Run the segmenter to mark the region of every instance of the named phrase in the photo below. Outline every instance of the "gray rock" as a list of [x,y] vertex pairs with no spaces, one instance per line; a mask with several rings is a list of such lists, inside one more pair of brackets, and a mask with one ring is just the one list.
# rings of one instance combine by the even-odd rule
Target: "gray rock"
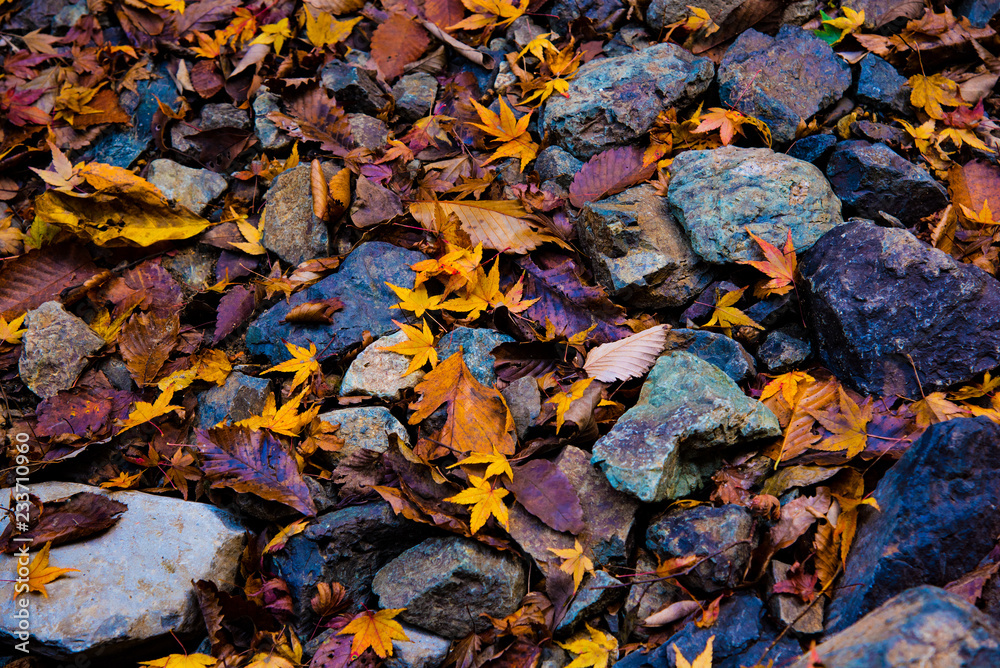
[[[256,319],[248,328],[246,338],[248,347],[253,354],[266,355],[273,365],[290,358],[283,340],[305,347],[315,342],[320,360],[340,354],[361,341],[365,330],[378,337],[398,330],[392,318],[400,319],[401,311],[392,309],[399,299],[385,283],[411,288],[415,277],[409,266],[426,259],[425,255],[383,242],[367,242],[354,249],[341,265],[337,272],[293,295],[289,302],[281,301]],[[323,326],[299,326],[282,322],[289,310],[300,303],[338,297],[344,304],[344,309],[335,313],[332,324]]]
[[829,159],[825,172],[834,190],[843,203],[845,212],[869,219],[880,219],[879,212],[883,211],[897,218],[907,226],[915,224],[922,218],[939,210],[949,203],[947,190],[925,171],[901,157],[884,144],[872,144],[856,140],[838,143]]
[[210,170],[189,168],[167,159],[159,159],[151,162],[146,177],[149,182],[158,187],[166,198],[199,214],[204,213],[210,203],[225,191],[228,185],[224,177]]
[[385,660],[385,668],[436,668],[443,665],[451,644],[449,640],[403,623],[403,630],[410,641],[394,641],[393,655]]
[[567,151],[558,146],[549,146],[540,152],[537,157],[534,166],[542,181],[553,181],[560,186],[566,189],[570,187],[576,174],[584,163]]
[[65,311],[60,302],[50,301],[28,312],[24,322],[27,329],[22,338],[23,345],[19,362],[19,373],[22,380],[29,389],[43,400],[73,386],[88,363],[88,357],[101,349],[106,342],[86,325],[83,320]]
[[858,528],[844,571],[842,582],[853,586],[840,588],[828,607],[827,632],[840,631],[892,597],[911,587],[922,584],[943,586],[970,571],[990,552],[1000,531],[1000,516],[995,509],[1000,487],[1000,468],[995,463],[1000,455],[1000,428],[986,417],[957,419],[931,426],[906,452],[878,484],[874,496],[881,511],[865,506],[859,517]]
[[281,131],[275,123],[266,116],[270,113],[280,111],[279,103],[280,97],[272,93],[265,87],[261,87],[253,101],[254,123],[255,133],[262,149],[270,151],[279,151],[288,147],[292,142],[290,137]]
[[[292,169],[281,173],[275,178],[266,194],[266,216],[262,244],[289,264],[296,265],[306,260],[329,255],[329,236],[326,222],[317,218],[313,213],[311,183],[311,165],[301,164]],[[339,169],[332,163],[326,162],[322,164],[323,175],[329,180]]]
[[310,606],[310,598],[315,595],[317,582],[338,582],[345,587],[352,610],[360,610],[371,595],[372,581],[378,570],[409,548],[419,543],[426,535],[426,529],[395,514],[387,503],[381,502],[352,506],[322,515],[303,532],[290,538],[285,548],[277,552],[273,558],[276,573],[286,581],[292,594],[297,627],[312,630],[316,617]]
[[409,340],[406,333],[399,331],[394,334],[377,339],[357,356],[351,363],[342,380],[340,391],[342,396],[356,394],[388,399],[397,399],[404,390],[415,386],[423,379],[424,373],[421,369],[404,376],[410,364],[410,358],[395,352],[384,349]]
[[605,611],[608,606],[623,598],[626,588],[621,580],[615,578],[603,570],[596,570],[593,574],[587,577],[581,585],[565,614],[554,630],[554,634],[558,636],[569,635],[586,620]]
[[643,26],[630,23],[621,27],[610,41],[606,43],[602,50],[607,57],[615,57],[630,54],[649,47],[656,41],[650,36]]
[[365,406],[340,409],[321,414],[317,418],[331,424],[340,424],[336,435],[345,441],[344,447],[333,456],[333,460],[339,460],[361,450],[382,453],[389,448],[389,435],[394,434],[404,443],[409,443],[409,437],[403,424],[396,419],[387,408],[379,406]]
[[457,537],[428,539],[403,553],[376,573],[372,586],[382,608],[407,608],[398,617],[402,620],[448,638],[459,639],[474,629],[483,630],[490,625],[479,616],[484,613],[498,618],[515,612],[527,590],[527,576],[523,564],[510,552],[496,552],[477,542]]
[[[210,505],[130,491],[113,492],[80,484],[48,482],[32,485],[31,491],[45,501],[63,498],[82,491],[105,495],[129,506],[115,526],[82,542],[52,546],[49,565],[80,569],[46,586],[49,597],[30,595],[31,653],[61,659],[83,652],[109,655],[132,650],[154,652],[176,645],[171,633],[185,634],[205,630],[191,580],[210,580],[222,588],[234,587],[238,562],[243,549],[245,530],[230,514]],[[0,621],[0,638],[7,644],[14,642],[17,619],[6,613]],[[17,556],[2,555],[0,565],[6,573],[15,573]],[[6,489],[0,495],[7,499]]]
[[702,556],[714,555],[698,564],[690,573],[679,578],[682,585],[709,593],[734,588],[740,583],[749,563],[752,550],[757,545],[753,529],[755,522],[748,510],[741,506],[730,504],[719,507],[701,505],[691,508],[679,508],[668,510],[652,520],[646,534],[646,547],[663,560],[695,554]]
[[870,52],[861,62],[856,89],[856,97],[857,101],[884,113],[890,113],[908,117],[914,112],[909,100],[911,91],[905,78],[888,62]]
[[560,34],[566,34],[571,23],[582,18],[587,20],[599,32],[611,32],[624,17],[627,6],[622,0],[557,0],[551,5],[552,25]]
[[401,77],[392,88],[392,92],[395,99],[395,108],[402,121],[411,123],[430,114],[438,93],[438,83],[434,76],[423,72],[415,72]]
[[525,377],[515,380],[501,391],[513,418],[519,438],[524,438],[528,431],[534,424],[541,411],[541,397],[536,378],[531,377]]
[[654,613],[677,601],[688,597],[672,579],[663,580],[656,577],[657,559],[646,550],[640,549],[636,560],[635,571],[646,575],[638,575],[632,579],[624,606],[626,624],[637,637],[644,639],[649,637],[648,628],[641,625],[644,620]]
[[799,139],[794,142],[786,153],[791,157],[818,165],[824,165],[827,158],[837,142],[837,138],[831,134],[816,134]]
[[737,385],[721,370],[688,352],[669,352],[658,359],[644,384],[637,404],[623,415],[609,433],[599,439],[593,449],[592,463],[599,464],[614,488],[630,493],[646,503],[681,497],[698,489],[717,469],[726,446],[779,435],[780,429],[774,414],[759,402],[744,395]]
[[769,333],[758,349],[757,356],[766,370],[773,374],[781,374],[792,370],[806,362],[812,354],[812,347],[810,342],[801,338],[779,330]]
[[[894,668],[904,666],[925,666],[929,668],[989,668],[1000,664],[1000,631],[995,622],[960,597],[937,587],[919,586],[908,590],[892,599],[847,629],[827,639],[816,648],[825,666],[840,668]],[[807,668],[810,664],[808,656],[803,656],[789,668]]]
[[926,392],[958,383],[965,383],[1000,365],[1000,283],[975,265],[959,263],[950,256],[921,242],[906,230],[879,227],[869,222],[851,222],[828,233],[800,263],[800,290],[809,307],[806,315],[822,361],[841,379],[868,394],[919,396],[921,385]]
[[677,156],[672,165],[673,176],[668,191],[668,197],[674,216],[687,233],[694,251],[706,261],[719,264],[763,258],[759,247],[747,234],[746,229],[781,248],[790,230],[797,253],[807,249],[826,232],[842,222],[840,202],[818,168],[811,164],[765,149],[745,149],[730,146],[708,151],[689,151]]
[[747,381],[756,374],[753,357],[736,341],[721,334],[704,330],[676,329],[667,331],[665,351],[686,351],[719,368],[736,383]]
[[771,130],[773,140],[778,144],[790,143],[800,122],[835,103],[852,83],[850,68],[831,48],[828,44],[811,33],[794,26],[784,25],[773,38],[752,29],[744,31],[729,48],[719,68],[719,93],[722,104],[764,121]]
[[214,103],[204,105],[201,110],[199,127],[201,131],[212,130],[222,128],[236,128],[247,131],[251,127],[249,115],[246,109],[241,109],[230,103]]
[[632,188],[610,198],[585,204],[577,221],[577,231],[581,245],[596,279],[608,292],[612,299],[641,308],[658,308],[682,306],[696,297],[711,281],[709,267],[695,254],[684,232],[670,213],[667,200],[657,195],[653,186],[644,185]]
[[707,58],[697,58],[676,44],[662,43],[632,54],[606,59],[593,60],[581,67],[569,86],[568,97],[554,96],[547,101],[541,128],[543,134],[549,133],[552,140],[579,158],[586,159],[608,148],[633,143],[650,129],[660,111],[672,107],[683,108],[704,91],[712,81],[715,68]]
[[[655,32],[663,31],[667,25],[686,18],[692,14],[683,0],[652,0],[646,13],[646,22]],[[707,0],[698,6],[706,11],[715,23],[721,25],[725,18],[737,7],[741,4],[740,0]]]
[[201,131],[197,127],[190,124],[183,124],[179,123],[171,126],[170,131],[171,143],[171,147],[182,153],[188,154],[198,151],[198,146],[186,138]]
[[[566,475],[581,501],[586,530],[579,538],[597,568],[626,566],[634,542],[633,531],[638,503],[628,495],[613,489],[600,471],[591,465],[589,453],[572,446],[566,446],[554,460],[557,468]],[[543,571],[558,567],[561,562],[548,548],[573,548],[576,537],[566,533],[557,532],[523,509],[518,503],[510,509],[510,534],[526,553],[530,555]]]
[[333,60],[321,70],[321,81],[324,88],[331,92],[338,102],[347,112],[360,113],[377,116],[389,102],[389,98],[377,81],[376,74],[373,70],[347,63],[341,60]]
[[[792,594],[778,593],[772,593],[767,599],[767,604],[773,618],[782,626],[790,626],[793,632],[803,635],[815,635],[823,632],[825,597],[820,596],[818,600],[811,604],[803,602],[798,596]],[[767,585],[770,591],[776,583],[789,579],[790,565],[774,559],[770,563],[768,574]]]
[[987,26],[992,18],[1000,11],[1000,2],[997,0],[961,0],[955,9],[955,13],[956,17],[963,17],[969,19],[971,25],[976,28],[983,28]]
[[351,134],[355,142],[359,146],[373,151],[381,149],[387,145],[389,132],[387,125],[379,119],[365,114],[348,114],[347,119],[351,130]]
[[222,422],[234,423],[262,413],[268,398],[273,395],[271,380],[249,376],[234,370],[221,387],[215,387],[198,394],[198,424],[200,428],[208,429]]
[[443,361],[461,349],[463,353],[463,360],[475,379],[489,387],[493,387],[496,382],[496,377],[493,366],[494,362],[492,351],[497,345],[516,341],[511,337],[491,329],[479,328],[458,327],[442,336],[435,347],[439,360]]

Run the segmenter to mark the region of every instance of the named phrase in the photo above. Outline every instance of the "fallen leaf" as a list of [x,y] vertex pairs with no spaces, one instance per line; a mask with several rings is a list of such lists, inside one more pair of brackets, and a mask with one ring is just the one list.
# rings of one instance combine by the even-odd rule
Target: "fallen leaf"
[[5,261],[0,272],[0,315],[8,319],[17,317],[59,296],[61,292],[67,288],[82,284],[99,272],[85,247],[80,244],[58,244],[30,251],[24,255]]
[[557,427],[556,431],[557,435],[564,423],[566,414],[574,402],[582,398],[588,388],[595,378],[584,378],[574,382],[568,391],[561,391],[552,396],[546,403],[553,404],[555,408],[556,422]]
[[756,235],[747,228],[747,234],[759,245],[765,256],[766,260],[762,261],[740,261],[740,264],[746,264],[752,266],[769,276],[771,280],[762,283],[755,287],[754,293],[757,297],[762,298],[772,294],[785,294],[793,290],[797,265],[797,261],[790,229],[789,229],[784,249],[780,250],[772,244]]
[[173,396],[173,390],[162,391],[153,404],[143,401],[137,401],[125,420],[119,421],[119,429],[118,434],[162,416],[175,411],[183,411],[183,406],[169,404]]
[[574,585],[573,589],[574,593],[578,590],[586,573],[594,574],[594,566],[592,560],[585,555],[583,548],[578,539],[575,539],[573,548],[560,549],[548,548],[548,550],[563,560],[560,566],[560,570],[572,576]]
[[631,186],[646,180],[655,172],[656,166],[655,161],[647,164],[644,160],[644,151],[635,147],[622,147],[603,151],[590,158],[575,175],[569,189],[571,205],[579,208],[588,202],[595,201],[622,191]]
[[712,668],[713,656],[713,643],[715,636],[711,636],[708,640],[704,649],[694,660],[693,663],[688,661],[681,653],[676,644],[672,645],[675,652],[675,660],[677,668]]
[[944,112],[941,105],[952,106],[968,106],[960,96],[957,83],[939,74],[928,76],[917,74],[909,78],[908,83],[911,88],[910,100],[912,105],[917,108],[922,108],[931,119],[942,120]]
[[509,530],[508,517],[508,510],[502,499],[510,493],[505,489],[474,475],[469,474],[469,482],[473,486],[443,500],[472,506],[470,526],[473,534],[477,533],[492,515],[505,529]]
[[134,314],[122,328],[119,345],[122,356],[135,382],[140,388],[153,383],[169,356],[177,345],[180,324],[178,312],[174,312],[166,316],[160,316],[154,313],[144,313]]
[[583,370],[590,376],[606,383],[627,380],[645,375],[654,364],[666,345],[667,331],[670,325],[658,325],[614,342],[599,345],[588,352]]
[[407,335],[407,340],[392,346],[383,347],[380,349],[391,351],[411,357],[410,365],[404,375],[408,375],[418,370],[429,362],[433,368],[438,364],[437,352],[435,348],[435,337],[424,320],[422,322],[423,330],[394,320],[393,322]]
[[711,319],[702,327],[718,327],[723,329],[727,336],[731,336],[731,328],[735,326],[746,326],[761,330],[764,328],[734,306],[742,297],[745,288],[729,291],[724,295],[717,294]]
[[559,646],[576,655],[572,662],[568,664],[565,668],[607,668],[609,661],[617,658],[618,642],[613,636],[594,629],[589,624],[585,623],[587,633],[579,633],[574,636],[566,643],[557,642]]
[[264,371],[263,373],[279,372],[294,373],[291,386],[293,390],[303,384],[314,374],[319,373],[320,365],[316,358],[317,352],[315,344],[310,343],[309,349],[286,341],[285,346],[292,358],[283,362]]
[[662,609],[650,615],[643,620],[642,624],[649,627],[666,625],[692,614],[703,609],[701,602],[694,600],[675,601]]
[[393,619],[406,608],[380,610],[374,613],[366,610],[356,615],[352,621],[339,631],[337,635],[344,635],[353,634],[350,658],[355,659],[370,648],[381,658],[386,658],[393,655],[393,640],[409,641],[400,623]]
[[845,450],[847,458],[852,458],[864,450],[867,443],[867,425],[872,417],[872,398],[868,397],[862,405],[858,406],[845,392],[842,387],[838,386],[839,402],[839,410],[831,413],[811,412],[812,416],[833,434],[819,443],[812,445],[812,448],[827,451],[836,451]]
[[[18,537],[38,543],[44,543],[57,545],[74,541],[105,530],[115,525],[127,508],[126,504],[111,499],[105,495],[88,492],[80,492],[65,498],[44,502],[37,522],[26,531],[18,530]],[[13,542],[14,524],[7,525],[0,537],[0,552],[11,553],[20,545]]]
[[140,662],[139,666],[145,666],[149,668],[212,668],[217,665],[218,661],[213,657],[205,654],[198,653],[194,654],[173,654],[153,660]]
[[965,417],[969,415],[968,409],[953,403],[945,398],[945,392],[935,392],[927,395],[922,399],[912,404],[910,408],[916,416],[917,425],[922,428],[926,428],[933,424],[944,422],[959,417]]
[[536,226],[526,218],[527,213],[518,201],[424,201],[418,200],[409,205],[410,214],[426,229],[435,230],[435,208],[440,207],[446,217],[455,214],[464,232],[469,236],[472,247],[480,244],[486,248],[508,253],[525,253],[546,242],[556,242],[557,238],[538,230]]
[[371,37],[371,55],[386,81],[391,81],[403,74],[407,65],[419,59],[430,44],[430,37],[425,29],[418,23],[402,12],[393,12],[387,20],[378,25]]
[[514,494],[517,501],[530,513],[556,531],[578,534],[584,531],[583,509],[578,494],[567,476],[553,462],[543,459],[536,459],[516,467],[506,486]]
[[[49,598],[44,586],[62,577],[68,572],[80,572],[79,569],[69,568],[59,568],[49,566],[49,551],[52,543],[48,541],[28,566],[27,584],[29,593],[36,591],[42,593],[44,597]],[[14,598],[18,597],[22,594],[15,591]]]

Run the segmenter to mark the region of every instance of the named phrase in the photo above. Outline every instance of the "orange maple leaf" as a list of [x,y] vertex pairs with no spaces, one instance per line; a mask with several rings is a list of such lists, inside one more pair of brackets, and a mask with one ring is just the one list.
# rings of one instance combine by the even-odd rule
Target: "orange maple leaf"
[[755,296],[762,298],[772,294],[785,294],[792,290],[797,269],[797,259],[790,230],[788,231],[784,249],[780,250],[769,242],[759,237],[746,228],[747,233],[761,248],[766,258],[762,261],[741,261],[740,263],[752,266],[769,276],[772,280],[758,284],[754,290]]
[[493,141],[503,142],[494,152],[486,164],[505,157],[520,157],[520,171],[537,156],[539,145],[532,140],[527,130],[531,114],[526,114],[519,119],[515,118],[512,109],[499,97],[500,115],[484,107],[474,100],[472,102],[483,123],[468,123],[494,137]]
[[832,414],[810,411],[811,415],[825,428],[833,434],[820,443],[812,445],[813,448],[826,451],[846,451],[848,458],[852,458],[864,450],[867,443],[867,425],[872,417],[872,397],[867,398],[860,407],[846,393],[842,387],[838,386],[839,402],[839,410]]
[[380,610],[374,613],[366,610],[356,615],[352,621],[339,631],[338,635],[354,634],[351,650],[351,660],[356,659],[370,647],[379,658],[386,658],[393,655],[392,640],[398,640],[409,641],[400,623],[392,619],[406,608]]
[[[79,572],[80,569],[49,567],[49,551],[52,544],[49,540],[29,565],[27,579],[28,593],[36,591],[41,593],[45,598],[49,597],[44,586],[70,572]],[[15,588],[14,599],[24,592]]]
[[692,131],[695,135],[705,133],[718,129],[723,145],[730,145],[737,134],[744,136],[743,125],[748,124],[754,126],[760,131],[769,146],[771,142],[770,130],[763,122],[751,116],[745,115],[738,111],[719,108],[711,108],[708,113],[700,116],[700,124]]

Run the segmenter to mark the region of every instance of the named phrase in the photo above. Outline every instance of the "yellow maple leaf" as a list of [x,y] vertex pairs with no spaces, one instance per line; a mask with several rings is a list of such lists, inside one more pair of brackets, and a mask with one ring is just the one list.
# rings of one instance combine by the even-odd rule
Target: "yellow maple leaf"
[[254,39],[250,44],[273,44],[276,53],[280,54],[285,39],[293,37],[289,25],[289,21],[287,16],[276,23],[265,25],[261,27],[261,34]]
[[320,365],[316,359],[317,349],[312,342],[307,350],[304,346],[299,346],[286,341],[286,348],[292,358],[266,370],[264,374],[276,371],[294,373],[292,384],[292,389],[296,388],[308,380],[311,375],[320,371]]
[[[49,598],[45,586],[69,572],[79,572],[80,569],[49,567],[49,552],[52,541],[48,541],[29,565],[27,579],[28,593],[36,591],[42,593],[44,597]],[[24,592],[19,592],[15,588],[14,599]]]
[[681,653],[675,644],[672,645],[675,652],[675,661],[677,668],[712,668],[713,656],[713,647],[714,635],[709,638],[703,651],[695,658],[693,662],[689,662]]
[[944,392],[933,392],[910,406],[916,417],[917,425],[922,428],[926,428],[933,424],[944,422],[959,417],[964,417],[970,414],[968,410],[947,400]]
[[558,54],[558,50],[552,42],[548,39],[553,33],[541,33],[529,41],[517,55],[518,61],[528,53],[530,53],[539,60],[544,60],[546,50]]
[[469,481],[472,486],[444,500],[472,506],[471,519],[471,529],[474,534],[483,526],[492,514],[505,529],[509,530],[508,519],[508,510],[502,500],[509,492],[501,487],[495,487],[484,479],[470,474]]
[[982,397],[992,392],[1000,387],[1000,376],[992,378],[990,372],[986,372],[982,382],[978,384],[964,386],[948,393],[950,398],[955,401],[965,400]]
[[754,294],[760,298],[773,294],[786,294],[794,288],[795,275],[797,270],[797,260],[790,229],[787,233],[784,249],[780,250],[775,246],[746,228],[747,233],[760,247],[766,259],[762,261],[742,261],[738,263],[750,265],[769,276],[771,280],[762,283],[755,287]]
[[312,521],[308,518],[295,521],[284,527],[268,542],[263,551],[264,554],[269,554],[282,549],[290,538],[303,532]]
[[383,350],[392,351],[412,358],[409,366],[404,375],[408,375],[418,370],[429,362],[432,367],[436,367],[438,359],[435,347],[435,336],[428,326],[426,321],[422,320],[423,330],[392,320],[407,336],[407,341],[390,346],[379,348]]
[[585,623],[586,633],[582,632],[575,635],[566,643],[557,643],[561,647],[577,655],[574,659],[566,668],[607,668],[609,661],[613,658],[617,658],[618,642],[613,636],[594,629],[590,625]]
[[448,467],[449,469],[460,466],[464,468],[465,466],[487,464],[483,479],[496,476],[507,475],[508,479],[513,479],[513,472],[506,457],[494,447],[492,453],[474,453],[462,460]]
[[720,28],[712,19],[708,12],[700,7],[687,5],[687,9],[692,13],[684,22],[683,25],[685,29],[691,32],[696,32],[705,28],[706,31],[704,35],[706,37],[718,31]]
[[488,274],[480,268],[476,270],[475,279],[466,285],[465,293],[463,297],[448,300],[440,304],[442,309],[468,313],[471,319],[478,318],[482,311],[491,307],[504,297],[499,290],[499,265],[495,261],[493,267]]
[[141,476],[142,472],[131,475],[129,475],[124,472],[120,472],[116,477],[100,484],[100,488],[111,489],[115,488],[126,489],[131,488],[138,480]]
[[981,211],[977,213],[972,209],[960,204],[960,208],[965,217],[971,222],[983,225],[1000,225],[1000,221],[994,220],[992,211],[989,205],[988,200],[984,199]]
[[996,152],[988,146],[969,128],[947,127],[940,132],[938,144],[947,139],[951,140],[957,148],[961,148],[966,144],[985,152],[991,153]]
[[568,98],[569,81],[562,77],[543,81],[533,81],[522,85],[522,94],[533,90],[531,94],[521,100],[520,104],[524,105],[533,104],[537,107],[547,100],[554,93],[558,93]]
[[852,458],[864,450],[867,443],[867,425],[872,417],[872,401],[870,397],[860,406],[849,397],[840,385],[838,386],[839,402],[839,411],[832,414],[815,411],[808,411],[822,426],[833,434],[821,442],[812,446],[813,448],[826,451],[846,451],[847,458]]
[[330,13],[320,12],[315,16],[307,6],[305,10],[306,16],[306,34],[309,41],[316,47],[321,49],[338,43],[349,37],[355,26],[364,17],[359,17],[343,21],[335,19]]
[[251,662],[244,667],[247,668],[294,668],[298,664],[293,664],[289,659],[272,653],[258,653],[252,657]]
[[521,0],[520,4],[516,6],[509,0],[461,0],[465,7],[475,14],[456,24],[447,27],[447,30],[461,29],[466,30],[477,30],[485,27],[491,30],[495,27],[511,23],[525,13],[530,0]]
[[734,306],[742,296],[745,288],[741,288],[727,293],[721,297],[718,293],[711,320],[702,327],[721,327],[727,336],[731,336],[731,327],[738,326],[747,326],[762,330],[764,328]]
[[385,284],[392,289],[400,300],[400,303],[391,307],[394,309],[399,309],[411,311],[418,317],[422,317],[428,310],[440,310],[441,298],[439,295],[429,295],[425,286],[420,285],[411,290],[393,285],[387,282]]
[[549,399],[546,403],[550,403],[554,405],[556,409],[557,435],[564,423],[565,416],[567,411],[574,401],[581,398],[588,387],[593,382],[594,378],[586,378],[575,381],[567,392],[559,392]]
[[539,145],[532,140],[527,130],[530,119],[531,113],[526,114],[517,120],[511,109],[500,96],[499,101],[500,111],[499,115],[484,107],[474,100],[472,102],[483,123],[468,123],[493,137],[493,141],[502,142],[496,149],[486,164],[505,157],[520,157],[520,171],[537,156]]
[[482,263],[483,247],[481,243],[472,250],[446,243],[446,253],[440,259],[430,259],[415,264],[410,267],[418,273],[415,282],[415,286],[421,284],[432,277],[442,277],[445,284],[445,294],[449,294],[455,290],[460,289],[477,280],[477,271]]
[[386,658],[393,655],[393,640],[409,641],[400,623],[393,619],[406,608],[380,610],[374,613],[366,609],[353,618],[337,635],[346,635],[353,634],[351,653],[351,660],[356,659],[370,647],[379,658]]
[[157,387],[162,391],[170,390],[175,392],[187,388],[196,380],[201,380],[214,383],[218,386],[223,386],[233,368],[227,355],[220,350],[208,349],[191,358],[191,366],[183,370],[176,371],[157,382]]
[[864,24],[865,18],[864,10],[856,11],[842,4],[841,8],[845,16],[834,19],[823,20],[822,23],[841,31],[839,38],[833,44],[839,43],[849,34],[853,33]]
[[211,668],[217,665],[218,660],[211,656],[199,653],[195,654],[173,654],[153,660],[140,662],[139,665],[151,668]]
[[174,411],[183,410],[183,406],[169,404],[174,392],[171,388],[162,392],[152,404],[142,401],[135,402],[132,410],[124,421],[119,421],[119,434],[131,428],[145,423]]
[[942,120],[943,116],[942,105],[953,106],[968,106],[959,93],[958,84],[940,74],[928,76],[919,74],[911,76],[908,82],[911,87],[910,101],[914,107],[923,109],[931,119]]
[[305,388],[299,394],[285,402],[280,409],[276,409],[276,402],[273,394],[269,394],[265,401],[265,405],[260,415],[255,416],[236,422],[235,426],[247,427],[251,429],[266,429],[275,433],[295,437],[299,435],[303,428],[311,423],[320,410],[320,404],[316,405],[302,413],[297,412],[301,402],[309,388]]
[[798,371],[791,371],[776,377],[763,388],[760,398],[762,402],[771,397],[780,394],[790,409],[795,403],[795,398],[798,392],[800,384],[814,382],[815,379],[806,372]]
[[0,316],[0,340],[12,344],[19,343],[26,329],[21,327],[27,314],[23,314],[9,322],[2,316]]
[[243,214],[239,214],[231,207],[230,212],[231,216],[230,221],[235,221],[240,232],[246,241],[244,242],[229,242],[231,246],[241,251],[250,255],[266,255],[266,250],[262,244],[263,232],[265,221],[265,214],[262,213],[256,228],[247,221],[247,216]]
[[574,593],[578,590],[585,574],[594,572],[594,566],[592,560],[585,555],[582,547],[578,539],[575,539],[574,547],[565,549],[547,548],[550,552],[563,559],[560,570],[568,574],[572,575],[574,583]]

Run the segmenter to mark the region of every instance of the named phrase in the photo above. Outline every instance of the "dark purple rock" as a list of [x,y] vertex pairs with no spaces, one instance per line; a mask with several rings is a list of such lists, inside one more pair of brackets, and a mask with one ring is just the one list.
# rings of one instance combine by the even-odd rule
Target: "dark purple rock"
[[333,94],[337,101],[347,112],[360,113],[377,116],[389,102],[389,97],[379,84],[374,71],[362,67],[349,64],[341,60],[333,60],[322,69],[321,76],[322,85]]
[[[992,620],[960,597],[936,587],[921,586],[910,589],[890,600],[852,626],[828,639],[816,648],[824,666],[839,668],[888,668],[926,666],[954,668],[994,668],[1000,665],[1000,630]],[[790,668],[805,668],[812,665],[807,654]]]
[[628,5],[621,0],[556,0],[549,8],[553,26],[559,33],[565,33],[571,23],[581,18],[585,19],[599,31],[612,32],[625,16]]
[[985,417],[956,419],[931,426],[889,471],[878,485],[874,495],[881,511],[863,505],[856,536],[841,581],[842,586],[828,608],[827,632],[835,632],[844,629],[895,595],[917,585],[926,584],[942,586],[973,569],[992,549],[1000,532],[1000,513],[996,509],[1000,494],[1000,427]]
[[[823,236],[799,264],[803,280],[799,287],[809,307],[806,312],[822,361],[843,381],[868,394],[919,397],[921,383],[925,391],[969,381],[1000,364],[1000,282],[974,265],[962,263],[918,240],[906,230],[881,227],[862,221],[846,223]],[[920,384],[914,376],[915,365]]]
[[838,143],[828,161],[826,175],[845,208],[845,213],[873,219],[878,217],[879,211],[883,211],[897,218],[906,225],[913,225],[922,218],[943,208],[948,202],[947,190],[925,171],[896,154],[886,145],[855,140]]
[[822,165],[837,141],[836,136],[829,134],[819,134],[808,136],[797,140],[792,145],[787,152],[789,156],[818,165]]
[[756,117],[768,124],[775,143],[786,144],[794,140],[798,124],[836,102],[852,82],[850,68],[823,40],[796,26],[784,25],[773,38],[752,29],[745,30],[727,50],[719,70],[720,98],[724,105]]
[[888,62],[870,52],[861,62],[855,96],[858,102],[870,106],[879,111],[907,116],[912,115],[912,108],[909,103],[910,89],[905,78]]

